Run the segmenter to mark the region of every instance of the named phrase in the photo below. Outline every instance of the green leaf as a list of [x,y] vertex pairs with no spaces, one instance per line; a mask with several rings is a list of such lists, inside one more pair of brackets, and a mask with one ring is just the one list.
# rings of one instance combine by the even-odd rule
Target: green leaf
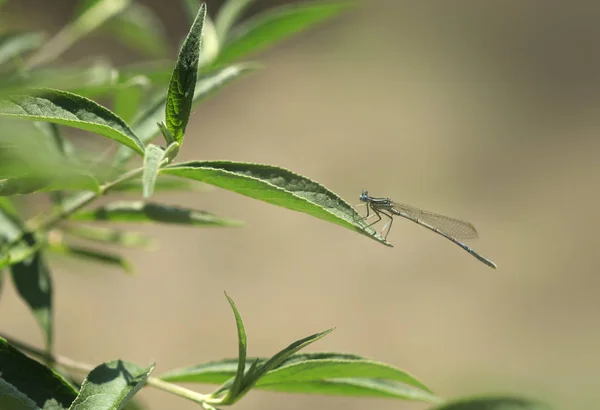
[[[279,389],[276,384],[291,385],[298,382],[300,388],[306,383],[306,393],[319,393],[312,389],[311,383],[317,384],[334,380],[341,388],[347,380],[352,391],[354,381],[360,379],[375,382],[381,380],[405,384],[404,388],[411,386],[424,392],[431,393],[427,386],[405,371],[389,365],[351,354],[335,353],[307,353],[305,354],[295,354],[267,373],[257,382],[256,387],[267,390]],[[168,382],[222,383],[235,376],[238,360],[234,359],[227,359],[181,369],[173,370],[161,375],[160,378]],[[247,358],[247,362],[258,361],[262,364],[266,362],[268,358]],[[246,364],[246,370],[250,367]]]
[[361,397],[388,398],[410,401],[416,401],[430,403],[438,403],[442,400],[432,394],[395,382],[380,379],[340,378],[340,379],[294,382],[284,382],[271,385],[257,386],[257,388],[277,392],[327,395]]
[[3,179],[0,180],[0,196],[8,196],[29,194],[40,191],[78,190],[86,190],[98,192],[99,187],[98,182],[92,177],[88,175],[79,175],[72,178],[48,180],[44,178],[30,177]]
[[105,251],[72,245],[62,242],[58,243],[51,243],[48,250],[67,256],[78,259],[83,259],[103,264],[114,265],[122,269],[128,274],[132,274],[133,270],[130,263],[120,255]]
[[39,178],[35,177],[21,177],[17,178],[6,178],[0,179],[0,196],[9,196],[27,194],[42,190],[50,184],[50,180],[42,177]]
[[540,402],[524,398],[501,396],[496,397],[480,397],[464,398],[454,401],[448,402],[438,406],[430,410],[550,410],[550,407]]
[[27,260],[35,255],[41,248],[41,244],[37,243],[35,246],[31,246],[27,245],[24,241],[19,241],[19,242],[11,246],[8,253],[9,259],[9,265],[15,265]]
[[177,155],[178,155],[180,146],[178,142],[173,142],[169,145],[168,145],[165,151],[164,155],[165,161],[164,159],[164,164],[170,164]]
[[55,89],[65,90],[90,99],[97,99],[108,96],[126,87],[135,76],[122,80],[120,78],[119,71],[108,61],[102,58],[95,58],[90,62],[85,61],[85,64],[78,64],[70,65],[66,68],[41,70],[35,72],[49,72],[51,79],[55,78],[54,82],[48,81],[42,83],[38,88],[49,87]]
[[21,237],[22,233],[20,226],[20,222],[15,213],[6,209],[4,201],[3,203],[2,201],[0,209],[0,270],[10,265],[11,261],[11,253],[12,249],[8,249],[8,244],[16,241]]
[[158,122],[157,125],[163,136],[167,145],[171,144],[176,143],[175,139],[173,135],[166,126],[163,122]]
[[263,50],[272,45],[315,24],[319,23],[336,15],[347,9],[352,4],[347,1],[318,1],[318,2],[294,4],[270,9],[265,12],[254,17],[235,28],[226,42],[222,47],[219,55],[213,63],[213,66],[226,64],[238,60],[243,56]]
[[[123,81],[125,81],[132,77],[142,75],[149,78],[154,87],[158,88],[167,87],[172,74],[172,60],[162,59],[160,60],[155,60],[132,63],[119,67],[119,78]],[[166,93],[161,93],[162,95],[166,95]]]
[[165,150],[162,148],[153,144],[147,144],[145,152],[143,166],[143,174],[142,178],[143,184],[143,194],[144,198],[149,198],[153,193],[155,184],[159,170],[163,162],[165,155]]
[[[33,124],[37,125],[41,132],[45,134],[47,138],[51,139],[54,143],[54,145],[59,154],[69,162],[75,162],[79,166],[76,155],[74,146],[66,139],[60,130],[58,125],[53,123],[36,122]],[[64,198],[64,193],[61,191],[55,191],[50,193],[53,204],[60,204]],[[99,184],[92,178],[94,185],[92,190],[97,191],[99,188]]]
[[[53,298],[52,279],[48,268],[45,263],[42,253],[38,250],[33,255],[22,261],[16,264],[11,265],[11,277],[18,293],[32,311],[36,320],[44,333],[46,346],[50,352],[53,340]],[[31,233],[27,233],[23,238],[29,247],[34,248],[37,246],[36,240]]]
[[177,142],[182,143],[186,127],[190,116],[196,83],[203,26],[206,13],[206,5],[203,3],[199,10],[195,20],[181,48],[169,85],[165,115],[167,128],[174,136]]
[[236,373],[232,382],[231,381],[231,386],[226,396],[223,400],[226,402],[230,402],[241,392],[244,381],[244,374],[246,366],[247,344],[247,338],[244,324],[240,314],[233,300],[225,293],[228,301],[234,313],[238,335],[238,361]]
[[75,401],[70,405],[69,410],[115,410],[122,409],[143,386],[154,367],[154,365],[144,368],[132,363],[117,360],[115,361],[107,362],[97,367],[88,374]]
[[65,189],[85,189],[94,191],[98,190],[98,182],[77,161],[75,157],[66,155],[69,145],[67,141],[63,139],[58,130],[45,123],[39,123],[2,119],[0,127],[5,131],[0,135],[0,196],[4,196],[30,193],[41,190],[47,191]]
[[400,382],[427,392],[431,393],[427,386],[408,373],[392,366],[355,355],[332,353],[320,353],[318,354],[298,354],[288,359],[280,366],[270,372],[259,381],[259,385],[265,385],[288,382],[297,382],[345,378],[361,378],[384,379]]
[[72,220],[87,221],[141,222],[155,222],[199,226],[239,226],[241,223],[237,221],[221,218],[209,213],[180,207],[171,206],[149,202],[137,201],[117,201],[100,207],[93,210],[85,210],[75,213],[71,218]]
[[236,23],[247,8],[255,0],[227,0],[220,8],[215,20],[215,26],[217,34],[221,44],[225,42],[232,26]]
[[[193,103],[196,105],[229,83],[245,74],[255,70],[256,65],[241,64],[239,65],[234,65],[208,73],[198,79],[195,89]],[[133,122],[133,128],[143,143],[148,143],[160,132],[157,123],[163,120],[166,107],[166,96],[161,96],[142,112]],[[119,148],[115,160],[115,165],[120,166],[130,159],[134,152],[123,146]]]
[[133,2],[123,11],[106,23],[105,29],[125,44],[134,49],[145,54],[150,57],[157,58],[167,55],[169,48],[165,28],[161,19],[157,17],[152,9],[140,3]]
[[147,248],[151,247],[153,243],[152,239],[138,232],[125,231],[112,228],[94,226],[90,226],[78,224],[79,225],[68,225],[62,227],[62,232],[67,235],[77,238],[106,244],[117,245],[122,247],[141,248]]
[[0,368],[2,372],[0,379],[0,409],[37,409],[52,410],[67,409],[77,395],[77,391],[61,376],[51,369],[28,357],[12,346],[4,339],[0,337]]
[[116,70],[104,61],[96,61],[91,65],[80,66],[76,64],[68,67],[41,69],[29,72],[22,71],[12,76],[0,76],[0,98],[5,98],[17,94],[30,94],[34,93],[41,88],[50,88],[70,91],[88,97],[101,95],[113,89],[118,86],[117,80],[118,76]]
[[[4,197],[0,197],[0,210],[1,210],[15,217],[18,215],[18,211],[13,203],[10,199]],[[2,236],[0,233],[0,237]],[[1,222],[0,225],[1,226]]]
[[268,165],[222,161],[197,161],[175,164],[162,168],[160,172],[166,175],[172,175],[197,180],[210,184],[282,207],[305,213],[350,229],[390,246],[376,231],[366,225],[362,218],[352,207],[336,194],[314,181],[285,169]]
[[55,36],[45,43],[43,48],[28,60],[27,67],[30,69],[53,61],[76,42],[100,26],[106,21],[119,13],[123,10],[130,4],[131,0],[104,0],[96,2],[68,24],[58,33]]
[[142,102],[142,100],[147,93],[151,85],[149,79],[144,76],[135,76],[124,83],[116,90],[114,98],[114,103],[113,107],[116,114],[120,116],[125,121],[131,121],[135,116]]
[[54,123],[50,123],[36,122],[35,125],[49,138],[53,141],[57,150],[62,156],[67,157],[74,157],[75,153],[75,149],[73,145],[66,139],[60,130],[58,125]]
[[[207,185],[195,181],[187,180],[175,177],[163,176],[159,174],[155,186],[155,191],[158,192],[185,191],[197,191],[199,192],[206,191],[213,188]],[[141,192],[143,188],[141,179],[134,179],[119,184],[113,188],[111,188],[111,192]]]
[[10,208],[6,208],[3,202],[0,208],[0,246],[5,242],[11,242],[15,240],[21,236],[22,230],[20,226],[20,222],[16,216],[16,212],[11,212]]
[[242,385],[235,389],[235,378],[233,382],[226,382],[215,394],[215,396],[226,389],[228,390],[226,396],[219,400],[218,404],[233,404],[242,398],[257,382],[260,379],[271,370],[281,365],[287,359],[298,351],[331,333],[334,329],[331,329],[315,334],[299,340],[293,343],[273,356],[265,362],[260,364],[258,361],[255,361],[244,377]]
[[31,33],[5,33],[0,36],[0,65],[7,63],[14,58],[18,57],[27,52],[38,48],[42,43],[44,39],[43,33],[37,33],[33,32]]
[[50,122],[64,125],[93,132],[115,140],[143,155],[145,146],[123,120],[106,108],[84,97],[64,91],[49,89],[39,90],[39,94],[35,96],[27,95],[14,96],[4,100],[0,100],[0,116]]

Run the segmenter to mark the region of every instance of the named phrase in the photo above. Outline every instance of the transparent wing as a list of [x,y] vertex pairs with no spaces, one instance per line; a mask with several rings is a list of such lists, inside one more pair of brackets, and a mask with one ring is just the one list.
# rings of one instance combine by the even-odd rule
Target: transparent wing
[[475,239],[479,236],[476,229],[471,223],[448,217],[416,208],[403,204],[393,202],[390,211],[394,214],[405,217],[414,221],[415,222],[422,222],[447,234],[457,239]]

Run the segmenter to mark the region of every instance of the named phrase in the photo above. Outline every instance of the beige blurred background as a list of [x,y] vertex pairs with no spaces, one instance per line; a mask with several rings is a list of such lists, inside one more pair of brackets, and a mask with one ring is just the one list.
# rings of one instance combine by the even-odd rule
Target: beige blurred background
[[[563,409],[589,409],[597,407],[600,359],[598,218],[600,170],[600,47],[600,5],[594,2],[512,1],[364,1],[359,8],[293,39],[260,56],[267,68],[232,85],[195,111],[180,159],[227,159],[279,165],[315,179],[355,204],[361,190],[469,221],[477,226],[481,238],[472,247],[499,264],[495,272],[447,241],[407,221],[397,220],[389,238],[396,245],[392,249],[332,224],[222,190],[156,197],[164,202],[184,205],[246,221],[240,229],[189,229],[166,226],[141,228],[161,239],[158,252],[127,252],[140,274],[135,278],[85,264],[54,265],[57,352],[91,364],[118,358],[144,363],[157,361],[157,372],[237,355],[235,323],[222,291],[233,296],[246,322],[250,355],[269,355],[297,339],[335,325],[336,331],[307,350],[351,352],[392,364],[414,373],[445,398],[474,393],[516,393],[541,398]],[[240,409],[302,409],[311,406],[336,408],[423,409],[423,405],[398,401],[287,395],[254,391],[235,406]],[[42,344],[34,319],[9,286],[1,299],[0,329],[10,335]],[[74,2],[29,0],[20,4],[38,25],[54,32],[66,19],[58,8],[70,9]],[[68,58],[77,59],[94,50],[124,64],[135,56],[112,40],[95,36],[74,48]],[[182,11],[158,0],[146,2],[162,14],[174,45],[187,29]],[[196,405],[148,388],[140,396],[150,409],[196,409]],[[218,2],[209,2],[209,12],[215,12]],[[257,0],[258,7],[267,7],[270,2]]]

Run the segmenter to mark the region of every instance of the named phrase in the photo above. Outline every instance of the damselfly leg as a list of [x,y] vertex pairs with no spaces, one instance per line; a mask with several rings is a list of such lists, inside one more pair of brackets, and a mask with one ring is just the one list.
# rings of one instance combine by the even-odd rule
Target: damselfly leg
[[387,227],[387,231],[384,237],[384,240],[387,240],[387,236],[388,236],[392,226],[393,222],[393,216],[383,210],[378,211],[383,214],[389,218],[388,222],[385,224],[381,231],[381,235],[383,236],[383,233],[386,229]]

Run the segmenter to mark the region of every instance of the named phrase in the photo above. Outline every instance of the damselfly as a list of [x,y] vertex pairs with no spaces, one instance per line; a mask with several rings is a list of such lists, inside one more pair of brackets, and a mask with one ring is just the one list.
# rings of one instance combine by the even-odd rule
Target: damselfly
[[382,236],[387,227],[387,231],[384,237],[386,240],[392,225],[394,215],[405,218],[422,226],[442,236],[451,241],[485,264],[495,269],[497,267],[495,263],[479,254],[459,240],[473,239],[477,238],[478,234],[474,226],[470,223],[422,210],[403,204],[396,203],[388,198],[379,198],[369,196],[368,192],[363,190],[359,198],[367,207],[367,213],[361,220],[365,221],[369,218],[374,216],[379,218],[365,227],[369,227],[382,220],[382,214],[389,219],[381,231]]

